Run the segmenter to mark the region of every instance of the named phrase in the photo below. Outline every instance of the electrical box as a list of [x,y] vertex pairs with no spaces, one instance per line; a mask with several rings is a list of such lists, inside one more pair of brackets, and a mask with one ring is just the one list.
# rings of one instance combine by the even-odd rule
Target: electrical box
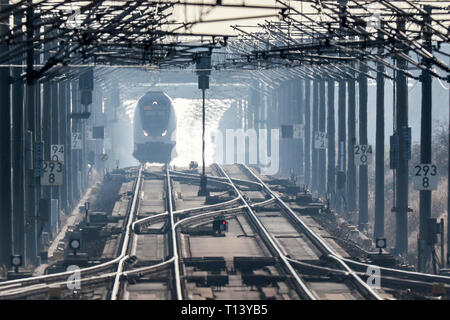
[[27,130],[25,134],[25,155],[26,165],[26,169],[31,170],[33,169],[33,135],[32,131]]
[[211,55],[208,53],[204,53],[196,57],[196,67],[197,71],[196,72],[198,76],[209,76],[211,73]]
[[50,231],[54,234],[58,232],[59,214],[59,204],[58,199],[51,199],[50,202]]
[[282,124],[281,129],[282,138],[293,138],[293,126],[291,125],[283,125]]
[[337,174],[337,189],[344,189],[346,185],[346,176],[345,172],[342,171],[338,171]]
[[88,91],[92,91],[94,88],[94,83],[93,68],[87,68],[87,69],[83,71],[80,75],[79,80],[79,90],[84,91],[84,90]]
[[203,53],[196,57],[196,67],[197,71],[196,72],[198,76],[198,88],[203,90],[208,89],[209,89],[209,77],[211,73],[211,55],[208,53]]
[[39,204],[39,219],[43,222],[47,222],[50,220],[51,208],[51,200],[47,198],[43,198],[45,199],[40,199]]
[[104,128],[103,126],[99,126],[97,127],[93,127],[92,134],[93,139],[104,139]]
[[437,243],[437,235],[439,232],[439,230],[440,224],[438,224],[436,218],[429,218],[427,221],[427,238],[426,240],[428,245],[433,245]]
[[92,91],[82,91],[81,94],[81,104],[84,105],[91,105],[92,103]]
[[411,146],[412,142],[411,127],[404,127],[400,129],[400,134],[403,144],[404,147],[402,151],[402,159],[405,160],[411,160]]
[[398,158],[398,144],[399,146],[398,140],[398,136],[395,132],[394,135],[390,136],[390,169],[396,169],[398,164],[399,159]]

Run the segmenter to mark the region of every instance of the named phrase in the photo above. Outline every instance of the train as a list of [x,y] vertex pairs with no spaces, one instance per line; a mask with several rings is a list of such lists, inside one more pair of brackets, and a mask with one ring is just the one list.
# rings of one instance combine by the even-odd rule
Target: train
[[161,91],[149,91],[138,100],[134,115],[134,147],[133,156],[141,163],[158,163],[169,164],[172,159],[176,156],[176,143],[175,139],[176,125],[176,114],[173,102],[167,94]]

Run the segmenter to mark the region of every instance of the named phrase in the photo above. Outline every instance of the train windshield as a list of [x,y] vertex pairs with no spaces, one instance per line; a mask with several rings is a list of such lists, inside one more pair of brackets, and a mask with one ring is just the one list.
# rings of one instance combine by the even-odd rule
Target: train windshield
[[159,136],[163,135],[166,130],[168,126],[171,109],[170,104],[165,101],[158,100],[150,101],[152,100],[142,101],[141,108],[141,115],[143,130],[151,136]]

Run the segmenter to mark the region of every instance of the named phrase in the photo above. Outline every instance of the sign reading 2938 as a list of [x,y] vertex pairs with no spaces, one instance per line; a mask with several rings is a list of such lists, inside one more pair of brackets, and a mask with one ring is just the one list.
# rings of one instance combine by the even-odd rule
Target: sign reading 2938
[[62,185],[63,183],[63,165],[61,162],[57,161],[43,161],[43,173],[40,179],[40,184],[43,186],[53,186]]
[[433,164],[419,164],[414,167],[414,190],[437,190],[438,177],[437,175],[438,171],[437,166]]

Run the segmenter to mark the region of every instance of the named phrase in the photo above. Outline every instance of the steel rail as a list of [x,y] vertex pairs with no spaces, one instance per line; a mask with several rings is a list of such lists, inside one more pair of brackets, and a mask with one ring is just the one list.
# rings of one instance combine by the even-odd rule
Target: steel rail
[[[392,288],[393,289],[399,289],[399,286],[408,289],[416,289],[421,292],[427,291],[429,294],[432,290],[434,283],[423,281],[425,280],[399,278],[391,275],[387,276],[385,274],[380,280],[380,287]],[[347,277],[351,275],[344,270],[321,266],[316,265],[292,259],[289,259],[297,268],[312,275],[319,273],[324,275],[332,277],[332,276]],[[362,272],[356,272],[359,277],[364,277],[368,278],[370,275],[366,273]],[[446,291],[450,293],[450,285],[445,284]]]
[[134,191],[132,203],[127,223],[126,231],[119,258],[120,258],[117,269],[115,278],[114,283],[111,294],[111,300],[116,300],[118,297],[121,281],[121,274],[123,270],[124,263],[128,260],[129,256],[127,254],[129,241],[133,233],[132,225],[133,223],[135,213],[137,210],[137,200],[139,197],[139,193],[142,183],[142,172],[143,168],[141,165],[139,168],[137,180]]
[[62,278],[69,276],[76,272],[80,272],[82,276],[84,274],[88,274],[92,272],[98,272],[106,269],[111,267],[115,264],[119,262],[123,257],[119,256],[111,260],[101,264],[80,269],[80,270],[67,271],[58,273],[45,275],[13,280],[6,281],[0,282],[0,291],[4,290],[4,288],[7,288],[12,285],[24,285],[38,283],[45,281],[55,281]]
[[226,213],[236,213],[236,211],[241,211],[247,207],[244,205],[243,205],[233,208],[220,210],[216,211],[208,212],[185,218],[176,222],[175,224],[175,228],[187,223],[188,222],[193,222],[190,220],[200,220],[206,217],[220,215],[222,215]]
[[[262,190],[262,185],[256,182],[248,180],[236,179],[233,178],[232,181],[233,181],[237,184],[246,185],[250,185],[260,187]],[[226,179],[222,177],[210,176],[208,176],[208,181],[213,181],[216,183],[222,183],[231,186],[230,182],[225,182]],[[181,176],[185,176],[186,178],[190,177],[191,178],[197,178],[201,175],[197,174],[187,173],[171,171],[171,174],[173,174]]]
[[383,300],[370,286],[363,282],[359,276],[344,262],[343,258],[330,247],[326,244],[324,240],[308,227],[304,221],[298,217],[288,205],[277,195],[251,170],[245,165],[240,165],[244,168],[260,183],[261,183],[266,191],[274,197],[286,212],[288,212],[290,217],[294,219],[305,232],[306,234],[321,251],[325,253],[330,257],[340,264],[346,271],[350,273],[359,288],[366,292],[371,298],[378,300]]
[[261,234],[266,240],[272,249],[276,254],[283,264],[287,269],[301,290],[304,297],[306,297],[311,300],[317,300],[316,296],[312,293],[305,283],[300,277],[281,250],[257,216],[247,201],[243,196],[241,192],[234,184],[229,176],[225,171],[220,165],[216,164],[217,167],[225,177],[229,180],[232,185],[234,190],[244,205],[252,219],[255,223],[259,229]]
[[[208,209],[214,209],[218,207],[221,207],[230,205],[235,202],[239,201],[239,197],[234,198],[234,199],[220,203],[209,205],[192,208],[190,208],[179,210],[174,211],[173,214],[175,215],[190,214],[195,213],[199,211],[204,211]],[[132,229],[135,230],[136,225],[140,225],[149,221],[169,214],[168,213],[167,211],[162,213],[140,219],[133,222]]]
[[[37,284],[30,287],[24,288],[21,291],[19,287],[17,291],[13,289],[0,293],[0,299],[4,298],[8,299],[45,293],[49,288],[58,287],[65,285],[67,285],[68,281],[63,282],[48,284]],[[139,275],[154,272],[172,263],[174,258],[170,259],[162,262],[151,266],[142,267],[137,269],[126,271],[121,272],[121,276],[127,277],[128,275],[139,274]],[[80,284],[100,282],[106,279],[114,278],[116,276],[116,272],[109,273],[97,276],[93,276],[89,278],[80,279],[79,282]]]
[[175,226],[173,210],[172,188],[171,183],[170,174],[168,165],[166,165],[166,179],[167,189],[166,193],[167,209],[169,215],[169,219],[171,231],[172,255],[174,259],[174,268],[175,282],[176,296],[177,300],[183,300],[183,294],[181,284],[181,280],[179,263],[179,259],[177,241]]
[[[167,260],[158,264],[127,271],[123,271],[123,264],[129,257],[128,255],[124,255],[121,260],[122,266],[118,265],[118,272],[110,273],[93,277],[94,278],[115,278],[114,287],[111,296],[111,300],[117,300],[120,287],[120,283],[123,277],[132,274],[141,273],[143,274],[152,272],[176,261],[176,257],[174,256]],[[13,284],[5,288],[5,291],[0,293],[0,298],[7,297],[11,298],[11,297],[27,295],[28,296],[42,293],[48,288],[62,285],[67,283],[67,281],[57,283],[46,283],[29,286],[24,288],[18,287]],[[214,216],[241,210],[245,207],[240,205],[239,207],[229,208],[217,211],[214,211],[182,219],[173,225],[175,229],[185,223],[210,216]],[[170,213],[165,212],[150,217],[144,218],[145,222],[166,216]],[[181,214],[187,211],[202,209],[202,207],[196,208],[173,211],[173,214]],[[122,249],[122,253],[127,252],[128,242],[124,242],[124,246]],[[140,221],[134,221],[128,229],[129,230],[134,230],[135,223]],[[136,212],[136,201],[132,207],[132,212]],[[210,208],[211,209],[217,205],[204,206],[203,209]],[[89,280],[89,278],[79,280],[82,282]],[[137,188],[134,194],[139,195]],[[127,239],[129,239],[131,235],[130,231]],[[234,202],[234,199],[227,202]]]
[[361,268],[366,268],[370,266],[379,268],[381,272],[384,272],[389,275],[399,278],[406,277],[404,278],[415,279],[420,281],[431,282],[440,282],[450,284],[450,276],[437,275],[405,270],[397,269],[386,267],[378,266],[374,264],[365,263],[356,261],[346,258],[342,258],[343,261],[351,265]]
[[[226,213],[235,211],[237,209],[241,209],[242,205],[237,207],[233,207],[220,210],[204,212],[193,216],[185,217],[179,220],[175,225],[178,225],[179,222],[183,222],[188,219],[191,220],[189,219],[201,218],[202,215],[207,214],[213,214],[211,215]],[[153,220],[157,220],[156,219],[168,216],[168,212],[164,212],[153,216],[144,218],[145,219],[144,223],[150,223],[152,219]],[[179,215],[179,212],[178,214],[172,213],[175,215]]]
[[[60,273],[48,275],[33,277],[0,282],[0,291],[6,291],[15,288],[22,288],[25,290],[32,290],[31,286],[37,281],[38,285],[41,281],[56,281],[60,279],[71,275],[77,271],[68,271]],[[207,209],[213,209],[222,206],[231,204],[238,201],[238,196],[236,198],[222,203],[200,207],[174,211],[173,214],[177,215],[193,213]],[[112,267],[115,263],[119,263],[124,257],[119,256],[112,260],[99,265],[94,266],[81,269],[80,271],[81,275],[92,272],[99,272],[105,269]],[[134,231],[137,224],[145,223],[168,214],[167,212],[163,213],[141,219],[142,220],[133,221],[130,229]],[[224,211],[231,211],[235,208],[229,208]],[[227,182],[218,182],[224,184],[229,185]],[[28,285],[24,288],[27,283],[32,283]],[[135,195],[139,193],[135,191]],[[129,210],[135,209],[133,208]],[[127,260],[128,256],[126,256]]]

